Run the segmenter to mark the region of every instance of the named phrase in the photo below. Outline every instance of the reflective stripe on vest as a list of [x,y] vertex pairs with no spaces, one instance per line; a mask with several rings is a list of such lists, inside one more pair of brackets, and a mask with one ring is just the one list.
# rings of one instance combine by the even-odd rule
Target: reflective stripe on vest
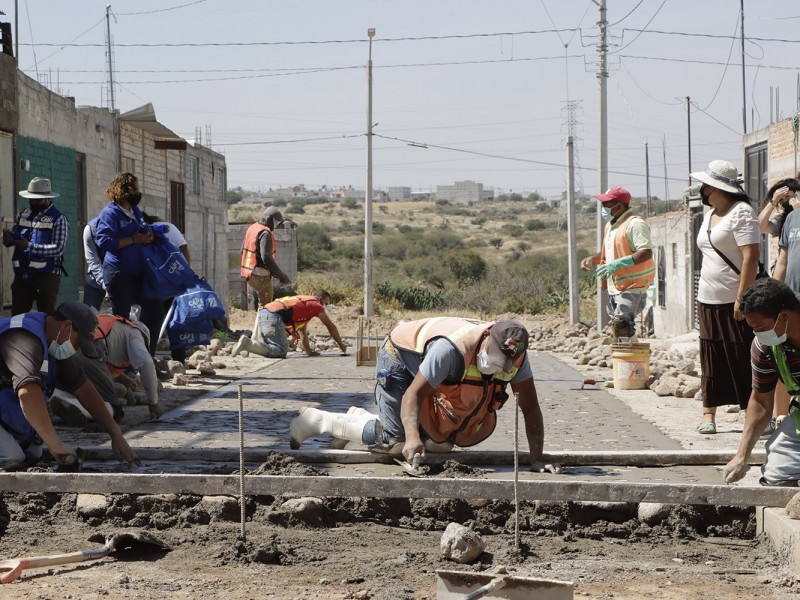
[[[631,266],[618,269],[612,276],[615,287],[621,292],[628,289],[647,288],[653,283],[655,275],[655,266],[652,257],[647,260]],[[622,220],[613,237],[615,259],[629,256],[634,253],[627,240],[627,229],[634,218],[643,219],[632,211]],[[604,243],[601,253],[601,263],[605,263],[606,251]],[[609,221],[606,225],[604,236],[605,240],[612,225]],[[602,286],[606,287],[606,282],[604,278]]]
[[[264,231],[273,232],[265,225],[257,222],[249,226],[246,232],[242,247],[240,275],[246,278],[250,277],[253,270],[258,264],[258,237]],[[271,235],[272,251],[274,258],[276,255],[276,244],[274,235]]]
[[496,410],[502,406],[508,397],[505,391],[506,386],[516,374],[526,355],[521,355],[510,372],[501,371],[491,376],[484,375],[477,369],[476,360],[477,352],[493,323],[459,318],[439,317],[400,324],[390,332],[390,343],[397,349],[423,355],[428,343],[438,338],[445,338],[458,350],[464,361],[464,373],[460,382],[455,384],[441,383],[432,396],[423,400],[419,414],[420,426],[433,441],[439,443],[448,441],[463,447],[474,445],[490,436],[496,426]]
[[[63,214],[52,204],[49,208],[33,216],[29,207],[22,211],[17,220],[18,234],[31,244],[38,245],[53,244],[53,230],[56,222]],[[15,273],[25,274],[52,273],[61,273],[62,256],[43,257],[34,255],[32,258],[30,251],[15,246],[12,257],[12,265]]]

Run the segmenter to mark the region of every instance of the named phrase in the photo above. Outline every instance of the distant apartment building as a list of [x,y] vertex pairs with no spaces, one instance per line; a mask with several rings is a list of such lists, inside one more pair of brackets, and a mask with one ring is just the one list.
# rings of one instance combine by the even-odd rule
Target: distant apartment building
[[271,189],[264,194],[265,198],[272,200],[288,200],[294,198],[305,198],[314,195],[308,192],[303,184],[295,186],[275,189]]
[[412,199],[411,188],[403,186],[389,186],[388,189],[388,201],[407,201]]
[[437,186],[437,200],[446,200],[454,203],[465,204],[494,199],[494,189],[484,190],[482,183],[478,183],[470,180],[458,181],[451,185],[441,185]]

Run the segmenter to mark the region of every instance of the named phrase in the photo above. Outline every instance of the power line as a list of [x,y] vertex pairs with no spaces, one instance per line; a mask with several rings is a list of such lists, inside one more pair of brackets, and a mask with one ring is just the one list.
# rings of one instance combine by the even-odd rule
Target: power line
[[[704,108],[707,109],[713,104],[720,90],[729,66],[734,46],[736,41],[736,37],[732,36],[729,52],[723,72],[716,90],[712,98]],[[740,11],[737,11],[737,17],[734,29],[735,33],[738,29],[741,15]]]
[[239,142],[235,142],[220,144],[218,145],[227,146],[259,145],[285,144],[290,143],[306,142],[319,141],[336,140],[362,137],[366,134],[355,134],[335,136],[311,138],[267,141]]
[[712,115],[703,109],[694,101],[690,99],[690,104],[694,106],[701,112],[722,126],[736,134],[741,136],[742,134],[724,123],[720,121]]
[[644,1],[645,0],[640,0],[626,15],[617,21],[607,26],[609,27],[613,27],[624,21],[626,19],[634,12],[639,8]]
[[627,44],[618,50],[613,53],[617,53],[623,50],[633,44],[642,34],[646,32],[647,28],[659,13],[665,4],[667,0],[663,0],[663,1],[656,11],[650,19],[645,25],[643,29],[639,31],[636,37]]
[[[225,47],[278,46],[344,44],[366,44],[368,39],[356,39],[320,40],[286,41],[233,42],[175,43],[116,43],[115,45],[121,47],[155,48],[162,47]],[[507,36],[538,35],[544,34],[576,31],[575,27],[560,29],[531,30],[512,32],[498,32],[467,34],[458,34],[435,36],[409,36],[389,38],[377,38],[375,42],[388,43],[397,42],[487,38]],[[81,44],[50,43],[37,45],[44,46],[99,47],[104,44],[89,43]],[[23,42],[21,45],[30,45]]]
[[171,7],[149,11],[138,12],[122,13],[115,13],[119,16],[133,16],[146,15],[158,13],[166,12],[183,8],[195,5],[200,4],[208,0],[195,0],[195,1]]

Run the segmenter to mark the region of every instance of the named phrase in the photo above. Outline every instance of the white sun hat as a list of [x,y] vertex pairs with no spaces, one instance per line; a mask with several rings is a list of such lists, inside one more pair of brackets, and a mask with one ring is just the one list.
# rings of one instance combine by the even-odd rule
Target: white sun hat
[[732,163],[721,160],[716,160],[709,163],[705,171],[690,173],[691,177],[705,184],[733,194],[747,195],[742,186],[744,181],[739,175],[737,168]]
[[24,198],[34,199],[59,198],[59,194],[52,192],[51,183],[50,179],[35,177],[29,182],[27,189],[19,192],[19,195]]

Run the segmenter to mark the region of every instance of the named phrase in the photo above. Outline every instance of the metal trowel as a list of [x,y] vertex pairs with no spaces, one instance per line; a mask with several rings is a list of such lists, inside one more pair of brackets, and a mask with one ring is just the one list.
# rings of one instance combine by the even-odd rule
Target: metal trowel
[[420,465],[423,456],[419,453],[415,453],[410,464],[407,461],[398,459],[393,460],[402,467],[405,474],[414,477],[423,477],[427,475],[429,471],[429,467]]

